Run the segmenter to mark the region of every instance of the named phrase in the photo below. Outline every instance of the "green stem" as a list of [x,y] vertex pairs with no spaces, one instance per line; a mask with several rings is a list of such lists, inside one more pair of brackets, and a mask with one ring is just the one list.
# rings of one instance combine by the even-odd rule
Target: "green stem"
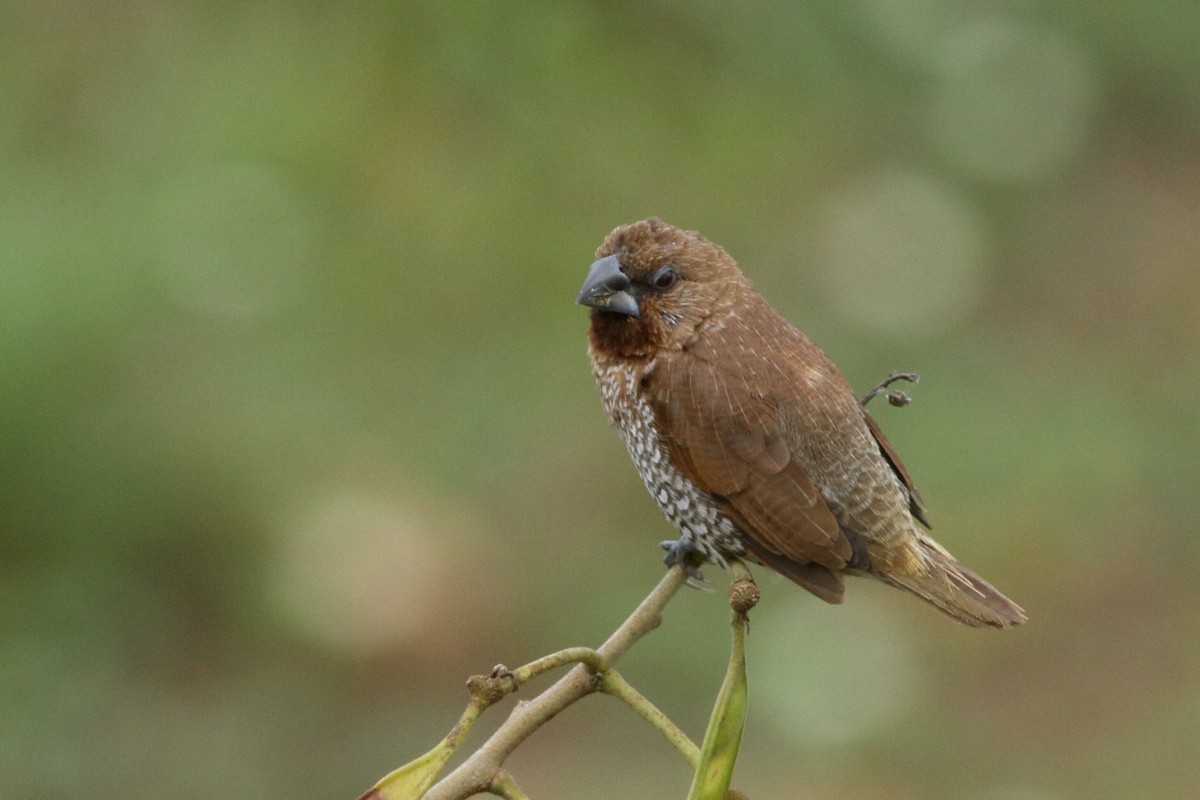
[[731,630],[732,641],[729,665],[709,722],[701,748],[687,800],[726,800],[742,737],[747,699],[747,686],[745,656],[745,634],[749,611],[758,602],[759,594],[748,569],[740,561],[731,560],[729,565],[735,579],[730,588]]
[[694,771],[697,765],[699,757],[699,747],[660,710],[612,668],[603,673],[601,691],[622,700],[644,719],[661,732],[675,749],[685,758]]
[[510,773],[501,767],[493,777],[488,787],[488,792],[509,800],[528,800],[527,796],[516,784]]
[[583,647],[572,647],[540,658],[515,670],[513,674],[519,685],[547,671],[573,663],[584,663],[591,672],[603,672],[607,667],[607,660],[597,651],[591,648]]

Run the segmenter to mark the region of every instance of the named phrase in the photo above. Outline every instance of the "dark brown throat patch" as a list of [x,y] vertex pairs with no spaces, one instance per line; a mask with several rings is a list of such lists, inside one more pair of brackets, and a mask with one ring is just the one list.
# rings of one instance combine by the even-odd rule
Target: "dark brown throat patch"
[[592,348],[596,353],[618,359],[647,358],[655,354],[660,343],[661,333],[661,323],[650,317],[635,318],[622,314],[595,309],[590,312],[591,324],[589,335]]

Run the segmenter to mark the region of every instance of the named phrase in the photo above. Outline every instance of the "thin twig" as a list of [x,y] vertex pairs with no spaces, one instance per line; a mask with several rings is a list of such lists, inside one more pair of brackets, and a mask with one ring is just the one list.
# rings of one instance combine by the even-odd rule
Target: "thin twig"
[[602,676],[601,691],[622,700],[644,719],[661,732],[668,741],[688,762],[694,771],[699,757],[699,747],[672,721],[650,701],[614,670],[610,669]]
[[[916,384],[919,380],[919,374],[910,372],[892,372],[885,379],[862,396],[859,401],[861,405],[866,406],[868,402],[894,382],[901,380]],[[897,390],[888,393],[888,402],[896,407],[906,405],[912,400],[906,393]]]
[[606,661],[598,651],[591,648],[581,647],[570,648],[545,656],[519,668],[513,672],[513,676],[517,681],[519,685],[547,671],[573,663],[583,663],[592,672],[603,672],[607,667]]

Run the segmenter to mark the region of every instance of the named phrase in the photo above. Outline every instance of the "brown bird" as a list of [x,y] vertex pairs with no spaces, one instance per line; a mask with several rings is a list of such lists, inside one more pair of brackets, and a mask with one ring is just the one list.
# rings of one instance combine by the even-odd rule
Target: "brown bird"
[[829,603],[843,601],[843,573],[872,576],[913,593],[966,625],[1005,627],[1025,622],[1023,610],[956,560],[926,532],[928,524],[922,502],[897,454],[836,367],[812,341],[785,321],[755,290],[725,250],[701,236],[652,218],[614,229],[600,246],[576,302],[590,307],[589,352],[605,410],[621,433],[646,487],[681,536],[665,545],[668,563],[689,567],[702,557],[723,566],[731,556],[767,565]]

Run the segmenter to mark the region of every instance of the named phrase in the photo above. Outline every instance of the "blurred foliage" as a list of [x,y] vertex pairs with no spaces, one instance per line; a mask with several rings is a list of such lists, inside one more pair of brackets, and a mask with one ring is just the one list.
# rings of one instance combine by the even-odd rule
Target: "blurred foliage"
[[[921,372],[911,408],[875,410],[922,487],[941,541],[1026,606],[1030,625],[998,636],[961,629],[890,589],[856,580],[837,609],[767,576],[747,655],[753,691],[737,785],[755,799],[1195,797],[1200,716],[1196,398],[1200,393],[1200,4],[1139,0],[1006,4],[977,2],[659,3],[7,3],[0,11],[0,481],[0,797],[95,797],[351,797],[437,740],[462,707],[465,675],[576,644],[598,644],[661,574],[655,542],[670,534],[604,420],[584,356],[586,314],[571,303],[595,247],[612,226],[653,214],[724,243],[777,308],[816,338],[862,390],[894,368]],[[582,704],[520,750],[509,765],[534,797],[681,796],[688,768],[633,716],[599,701]],[[720,682],[726,644],[722,598],[688,592],[626,662],[625,675],[695,735]]]

